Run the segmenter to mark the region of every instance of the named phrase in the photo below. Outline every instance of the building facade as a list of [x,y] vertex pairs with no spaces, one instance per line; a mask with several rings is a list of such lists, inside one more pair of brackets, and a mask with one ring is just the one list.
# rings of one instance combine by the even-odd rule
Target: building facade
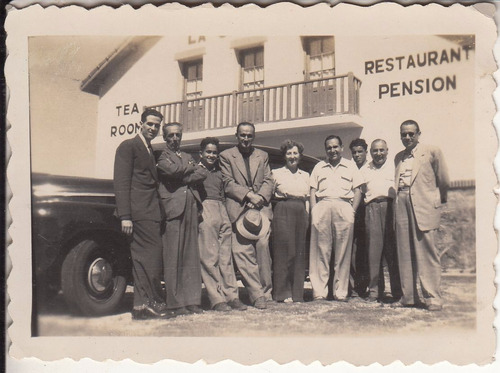
[[[81,86],[82,91],[99,96],[97,133],[96,177],[111,178],[115,148],[125,139],[133,136],[139,131],[140,115],[144,107],[154,107],[163,113],[167,122],[176,121],[184,125],[184,143],[198,143],[205,136],[217,136],[223,141],[234,142],[235,126],[243,120],[256,124],[257,134],[255,143],[278,147],[283,139],[290,138],[302,141],[309,156],[324,157],[323,139],[330,134],[338,134],[344,141],[344,155],[350,159],[349,142],[358,137],[365,138],[368,143],[377,138],[387,139],[391,158],[402,148],[399,138],[399,124],[406,119],[414,119],[421,125],[422,141],[440,146],[448,162],[452,180],[474,179],[474,158],[457,144],[474,137],[474,40],[472,36],[337,36],[333,35],[307,36],[190,36],[178,37],[130,37],[90,73]],[[161,134],[154,142],[162,142]],[[472,141],[469,150],[474,153]]]

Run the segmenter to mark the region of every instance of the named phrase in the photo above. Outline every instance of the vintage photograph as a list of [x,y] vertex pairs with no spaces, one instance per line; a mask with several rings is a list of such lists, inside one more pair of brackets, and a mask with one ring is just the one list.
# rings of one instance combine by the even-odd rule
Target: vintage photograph
[[[484,329],[482,313],[491,307],[492,298],[482,298],[483,268],[492,269],[478,245],[478,190],[491,190],[493,185],[480,185],[484,164],[477,156],[482,150],[477,82],[484,69],[484,38],[480,31],[429,28],[417,34],[394,28],[389,32],[350,32],[316,26],[309,20],[305,29],[253,29],[242,34],[229,26],[225,34],[194,22],[192,29],[108,32],[34,32],[25,38],[29,119],[24,129],[28,142],[28,172],[23,178],[29,197],[29,249],[25,254],[31,294],[27,294],[29,340],[57,337],[112,337],[119,341],[134,337],[166,337],[173,344],[178,337],[315,338],[353,339],[400,338],[407,341],[456,335],[460,342]],[[398,354],[383,361],[403,360]]]
[[[108,335],[122,332],[134,335],[236,335],[246,331],[256,335],[340,333],[355,326],[358,316],[372,319],[371,325],[354,330],[354,334],[429,327],[475,328],[475,161],[455,143],[473,137],[473,92],[475,57],[475,35],[433,35],[406,37],[340,36],[190,36],[142,36],[123,37],[47,36],[29,38],[33,212],[34,335]],[[64,157],[46,138],[53,131],[56,141],[65,143]],[[146,330],[137,319],[159,319]],[[142,219],[157,230],[139,232]],[[455,123],[452,134],[440,126],[445,122]],[[314,314],[319,322],[296,323],[300,318],[309,319]],[[81,316],[98,317],[81,326]],[[261,320],[250,328],[247,315]],[[63,119],[66,132],[53,124]],[[52,95],[55,105],[47,104],[46,95]],[[148,145],[154,161],[147,162]],[[75,135],[71,127],[87,133]]]

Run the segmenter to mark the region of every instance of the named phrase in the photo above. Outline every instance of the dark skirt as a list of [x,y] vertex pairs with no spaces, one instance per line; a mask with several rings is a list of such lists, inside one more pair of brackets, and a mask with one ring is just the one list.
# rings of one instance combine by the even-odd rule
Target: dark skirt
[[276,204],[272,223],[273,239],[273,276],[274,300],[281,301],[291,297],[295,302],[299,302],[303,301],[305,273],[305,254],[306,234],[309,221],[304,201],[296,199],[290,199],[281,201]]

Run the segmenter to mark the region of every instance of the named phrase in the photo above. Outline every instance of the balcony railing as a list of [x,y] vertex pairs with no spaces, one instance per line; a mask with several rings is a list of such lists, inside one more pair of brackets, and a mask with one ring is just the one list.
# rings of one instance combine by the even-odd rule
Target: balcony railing
[[359,93],[361,82],[351,73],[344,75],[315,80],[298,82],[230,93],[162,104],[148,106],[161,112],[164,116],[166,122],[179,122],[183,124],[185,132],[190,132],[237,126],[240,121],[248,121],[254,123],[270,122],[345,114],[359,114]]

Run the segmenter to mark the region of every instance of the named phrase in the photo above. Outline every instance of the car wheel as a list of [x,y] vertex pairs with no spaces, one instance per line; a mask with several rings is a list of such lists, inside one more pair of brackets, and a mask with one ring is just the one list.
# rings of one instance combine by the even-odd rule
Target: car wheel
[[113,257],[112,250],[107,250],[99,245],[96,241],[90,240],[85,240],[73,247],[65,258],[62,268],[61,279],[61,285],[64,297],[69,306],[75,311],[89,316],[109,314],[115,311],[120,303],[124,295],[126,287],[126,278],[120,273],[119,258]]

